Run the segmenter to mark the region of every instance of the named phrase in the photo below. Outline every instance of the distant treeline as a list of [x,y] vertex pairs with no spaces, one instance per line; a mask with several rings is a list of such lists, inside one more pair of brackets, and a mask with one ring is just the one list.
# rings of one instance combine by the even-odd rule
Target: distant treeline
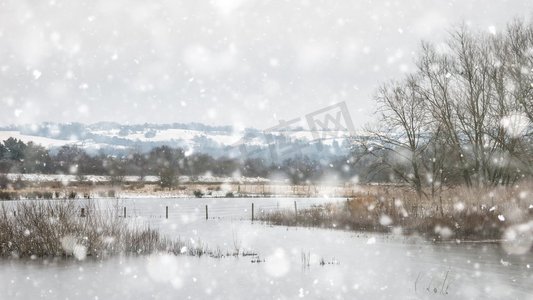
[[249,177],[282,178],[296,184],[315,182],[326,178],[346,181],[357,175],[355,161],[347,157],[339,157],[328,161],[311,159],[306,156],[298,156],[276,163],[258,158],[241,159],[224,157],[216,158],[205,154],[195,153],[187,156],[183,149],[164,146],[157,147],[147,152],[135,152],[122,156],[113,156],[104,154],[90,155],[82,148],[75,146],[63,146],[57,151],[52,152],[45,148],[32,142],[26,143],[14,138],[10,138],[0,143],[0,173],[12,173],[63,174],[82,175],[106,175],[117,181],[127,175],[144,176],[153,175],[161,177],[161,186],[171,186],[177,183],[177,179],[179,175],[196,176],[208,174],[215,176],[232,176],[237,175]]

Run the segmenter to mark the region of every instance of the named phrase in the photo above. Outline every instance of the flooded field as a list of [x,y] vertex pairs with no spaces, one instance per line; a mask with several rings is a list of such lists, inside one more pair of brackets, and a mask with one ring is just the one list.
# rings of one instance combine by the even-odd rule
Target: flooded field
[[[346,200],[342,199],[276,199],[272,198],[236,199],[204,199],[140,199],[98,200],[100,209],[113,208],[121,216],[124,206],[133,226],[149,226],[157,228],[168,237],[175,237],[219,251],[220,257],[194,257],[159,254],[107,258],[103,260],[87,259],[83,261],[56,259],[17,260],[9,259],[0,261],[0,288],[4,299],[202,299],[206,298],[223,299],[294,299],[298,298],[335,299],[529,299],[533,293],[533,255],[509,256],[496,244],[464,243],[432,243],[413,237],[294,227],[275,227],[259,222],[251,222],[251,202],[257,212],[263,209],[294,209],[294,202],[301,208],[320,203]],[[250,255],[235,257],[230,254],[236,251]],[[209,219],[205,220],[205,205],[209,206]],[[170,212],[166,220],[166,206]]]

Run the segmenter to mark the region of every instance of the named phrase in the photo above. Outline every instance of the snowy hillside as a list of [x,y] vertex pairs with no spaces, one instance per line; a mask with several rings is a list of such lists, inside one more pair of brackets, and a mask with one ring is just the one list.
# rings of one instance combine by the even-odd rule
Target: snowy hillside
[[[225,155],[229,156],[248,155],[256,156],[267,155],[273,145],[279,146],[280,142],[284,147],[298,148],[298,152],[313,156],[326,156],[342,154],[348,149],[348,134],[342,132],[323,134],[324,138],[317,138],[317,133],[304,130],[293,130],[289,132],[269,131],[268,134],[256,129],[235,130],[228,126],[208,126],[196,123],[186,124],[173,124],[157,125],[153,124],[133,125],[123,125],[115,123],[100,123],[89,125],[74,123],[63,124],[51,123],[43,123],[38,125],[24,126],[11,126],[0,128],[0,141],[12,137],[27,142],[33,142],[53,150],[65,145],[76,145],[83,148],[89,152],[96,153],[100,151],[113,154],[127,152],[131,150],[147,151],[157,146],[166,145],[173,147],[181,147],[190,153],[196,152],[219,156]],[[314,147],[319,143],[321,147]]]

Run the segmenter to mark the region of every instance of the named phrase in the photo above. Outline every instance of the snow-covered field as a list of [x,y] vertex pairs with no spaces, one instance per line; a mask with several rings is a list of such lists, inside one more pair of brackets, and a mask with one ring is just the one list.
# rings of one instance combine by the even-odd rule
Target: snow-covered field
[[[100,183],[111,182],[111,176],[95,175],[83,175],[83,176],[64,174],[34,174],[32,173],[28,174],[8,173],[6,175],[10,181],[20,179],[25,181],[36,182],[71,182],[80,181],[80,178],[88,182]],[[207,176],[197,176],[193,178],[189,176],[179,176],[178,180],[181,183],[198,182],[202,183],[227,182],[257,183],[270,182],[269,179],[258,177],[229,177]],[[149,183],[155,183],[159,182],[159,176],[145,176],[142,178],[139,176],[124,176],[122,181],[129,182],[136,182],[141,181]]]
[[[149,224],[171,237],[178,237],[225,251],[232,251],[236,248],[256,253],[260,256],[214,258],[159,255],[113,258],[102,261],[35,261],[6,260],[0,261],[0,294],[7,299],[204,299],[295,299],[299,298],[318,299],[533,299],[532,277],[533,255],[507,256],[498,244],[480,244],[456,243],[434,244],[418,238],[320,229],[276,227],[250,221],[250,208],[253,201],[256,211],[282,208],[293,209],[295,199],[257,199],[143,199],[99,200],[99,207],[127,208],[127,216],[134,224]],[[343,201],[343,199],[296,199],[299,208],[323,202]],[[209,220],[205,220],[205,205],[209,206]],[[169,206],[169,220],[165,219],[165,206]]]

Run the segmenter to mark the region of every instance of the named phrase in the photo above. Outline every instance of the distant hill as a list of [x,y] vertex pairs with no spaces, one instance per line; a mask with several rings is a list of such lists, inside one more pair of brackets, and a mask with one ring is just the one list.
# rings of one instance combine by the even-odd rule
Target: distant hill
[[155,147],[165,145],[173,147],[180,147],[190,152],[209,154],[216,157],[225,156],[234,157],[239,156],[273,158],[288,158],[300,154],[319,159],[346,154],[350,148],[350,141],[353,137],[344,132],[312,132],[301,129],[279,132],[271,131],[267,134],[257,129],[250,128],[242,130],[236,130],[230,126],[211,126],[198,123],[144,124],[125,125],[111,122],[102,122],[88,125],[79,123],[43,123],[35,125],[13,125],[0,128],[0,141],[12,137],[27,142],[31,141],[53,150],[65,145],[76,145],[83,148],[90,153],[124,154],[134,151],[148,151]]

